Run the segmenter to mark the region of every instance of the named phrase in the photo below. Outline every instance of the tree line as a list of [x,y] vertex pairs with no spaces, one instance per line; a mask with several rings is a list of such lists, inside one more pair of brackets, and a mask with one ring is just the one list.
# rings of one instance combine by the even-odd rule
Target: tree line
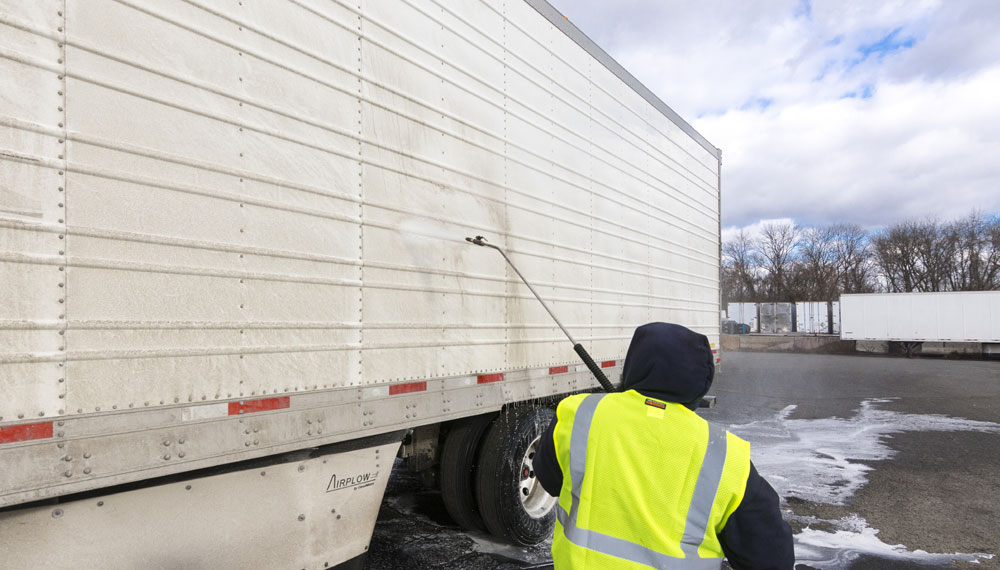
[[722,244],[722,302],[836,301],[841,293],[971,291],[1000,290],[1000,213],[988,215],[975,211],[965,217],[951,222],[941,222],[935,219],[906,220],[878,230],[869,230],[852,223],[838,223],[823,227],[804,227],[786,223],[765,224],[757,237],[741,230]]

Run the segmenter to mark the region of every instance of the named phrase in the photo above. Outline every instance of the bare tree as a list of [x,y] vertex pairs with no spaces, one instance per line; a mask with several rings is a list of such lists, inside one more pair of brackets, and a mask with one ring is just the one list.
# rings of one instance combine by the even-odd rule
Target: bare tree
[[832,225],[830,230],[833,235],[834,263],[839,293],[869,293],[875,290],[873,275],[871,243],[868,232],[858,224],[848,223],[840,223]]
[[947,278],[949,289],[957,291],[982,291],[998,288],[998,274],[1000,274],[1000,250],[997,246],[997,237],[1000,237],[1000,215],[989,219],[976,210],[969,215],[942,228],[943,238],[948,245],[948,249],[952,254],[950,271]]
[[919,290],[924,291],[942,291],[946,290],[948,276],[952,271],[954,263],[954,254],[955,244],[948,240],[943,231],[943,227],[936,219],[927,219],[921,226],[918,242],[918,261],[923,269],[923,282]]
[[753,238],[742,230],[723,246],[723,294],[726,299],[759,302],[820,301],[836,299],[841,293],[864,293],[882,289],[892,292],[923,292],[957,290],[1000,290],[1000,213],[987,215],[974,211],[968,216],[950,223],[941,223],[934,219],[901,221],[873,234],[854,223],[839,223],[827,227],[803,229],[789,223],[764,225],[760,238]]
[[926,273],[924,266],[921,260],[927,243],[933,240],[932,234],[936,232],[936,222],[933,229],[928,223],[908,220],[890,226],[875,236],[873,240],[875,259],[889,292],[901,292],[928,291]]
[[796,246],[798,241],[799,231],[795,225],[788,223],[770,223],[763,226],[760,240],[758,246],[758,251],[767,274],[763,277],[761,291],[765,301],[794,301],[791,294],[790,281]]
[[836,251],[835,247],[836,235],[832,226],[822,228],[808,228],[802,231],[798,249],[799,265],[798,271],[800,286],[796,288],[796,298],[803,300],[818,301],[826,301],[835,299],[839,292],[836,263]]
[[730,295],[726,299],[736,301],[756,301],[760,260],[757,254],[757,242],[742,228],[731,240],[724,243],[722,248],[724,272],[729,271],[728,280]]

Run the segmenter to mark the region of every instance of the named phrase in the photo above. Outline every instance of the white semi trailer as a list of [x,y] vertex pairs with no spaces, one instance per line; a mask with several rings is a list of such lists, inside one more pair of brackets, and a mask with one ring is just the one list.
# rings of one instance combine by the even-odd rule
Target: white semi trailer
[[444,499],[456,521],[523,543],[536,541],[551,527],[551,502],[530,476],[531,448],[559,396],[597,386],[557,327],[500,256],[466,243],[465,236],[483,234],[506,251],[615,382],[634,326],[653,321],[679,322],[707,335],[715,346],[719,339],[720,152],[543,0],[444,1],[440,0],[0,0],[0,545],[2,568],[321,568],[360,565],[397,451],[413,469],[439,475]]
[[908,354],[924,343],[972,343],[979,346],[982,354],[1000,354],[1000,291],[981,292],[947,292],[868,294],[841,295],[840,300],[841,338],[845,340],[868,341],[891,341],[903,343]]

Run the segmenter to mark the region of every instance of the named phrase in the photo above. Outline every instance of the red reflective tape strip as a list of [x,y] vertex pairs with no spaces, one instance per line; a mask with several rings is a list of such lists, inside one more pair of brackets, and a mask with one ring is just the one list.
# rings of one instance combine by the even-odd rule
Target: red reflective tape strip
[[504,379],[504,373],[496,373],[498,374],[479,375],[477,378],[477,383],[482,384],[503,381]]
[[549,374],[552,375],[567,373],[568,371],[568,366],[559,366],[555,367],[549,367]]
[[44,439],[53,437],[53,422],[38,423],[4,427],[0,427],[0,444],[40,439]]
[[280,397],[252,400],[245,400],[238,402],[229,402],[228,415],[234,415],[282,409],[286,409],[290,407],[290,397]]
[[416,382],[404,384],[393,385],[389,387],[389,395],[393,395],[417,392],[426,391],[427,389],[427,382],[423,381],[421,382]]
[[713,354],[717,354],[718,352],[718,350],[717,349],[713,349],[712,352]]
[[601,363],[601,367],[604,368],[615,367],[617,361],[615,360],[611,360],[609,361],[605,361]]

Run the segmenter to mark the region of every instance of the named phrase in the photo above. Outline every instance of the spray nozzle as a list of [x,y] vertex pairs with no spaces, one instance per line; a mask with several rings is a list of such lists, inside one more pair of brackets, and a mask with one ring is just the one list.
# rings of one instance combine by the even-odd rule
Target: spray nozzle
[[474,238],[466,237],[465,239],[469,242],[479,246],[486,246],[486,239],[481,235]]

